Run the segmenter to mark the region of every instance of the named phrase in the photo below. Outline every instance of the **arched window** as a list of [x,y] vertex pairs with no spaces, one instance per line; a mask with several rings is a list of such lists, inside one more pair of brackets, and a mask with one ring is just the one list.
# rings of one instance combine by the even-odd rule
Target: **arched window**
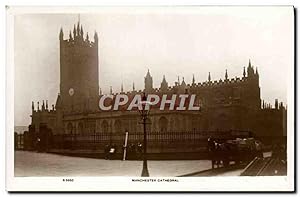
[[83,128],[83,124],[81,121],[78,125],[78,132],[80,135],[84,134]]
[[159,120],[159,131],[162,132],[166,132],[168,129],[168,121],[166,117],[162,116]]
[[95,133],[96,131],[96,122],[94,121],[92,121],[88,123],[89,127],[90,134],[91,133]]
[[115,120],[114,126],[115,130],[115,132],[121,132],[122,127],[121,122],[120,120]]
[[147,124],[146,127],[146,132],[151,132],[152,126],[152,122],[150,118],[147,118],[146,123]]
[[221,114],[219,114],[217,121],[219,122],[217,123],[218,127],[217,129],[222,131],[226,131],[230,129],[230,122],[228,118],[228,115],[227,115],[223,113]]
[[101,132],[107,133],[108,131],[108,122],[105,120],[104,119],[101,125]]
[[181,131],[181,127],[180,122],[178,117],[175,117],[174,120],[174,131]]
[[71,122],[69,122],[67,126],[67,132],[68,134],[72,134],[73,128],[73,126]]
[[199,120],[197,118],[193,117],[191,120],[191,124],[192,128],[191,127],[192,131],[194,131],[198,130],[198,124]]

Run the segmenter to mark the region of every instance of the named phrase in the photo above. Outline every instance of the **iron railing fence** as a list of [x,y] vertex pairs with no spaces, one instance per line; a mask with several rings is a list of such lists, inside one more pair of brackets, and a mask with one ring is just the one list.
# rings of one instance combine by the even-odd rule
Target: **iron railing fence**
[[[79,134],[54,134],[44,135],[37,133],[26,133],[25,135],[21,134],[15,134],[15,149],[35,150],[39,148],[46,149],[46,150],[53,149],[95,150],[102,151],[108,146],[115,146],[120,153],[122,151],[125,140],[125,132],[113,132],[115,133],[106,132]],[[175,131],[161,132],[155,131],[147,132],[147,147],[149,152],[198,152],[207,148],[207,139],[210,137],[221,140],[228,139],[233,139],[237,137],[243,138],[246,137],[252,137],[251,132],[247,131],[194,131]],[[134,148],[143,143],[143,132],[136,131],[132,132],[128,131],[128,139],[127,148]],[[257,139],[263,142],[263,144],[286,143],[286,137],[282,136],[253,136]]]
[[[147,133],[147,147],[150,152],[175,151],[186,152],[195,151],[199,151],[207,148],[207,138],[210,137],[221,139],[231,138],[232,136],[231,132],[223,132],[219,131],[213,132],[201,132],[195,131],[175,132],[157,132],[153,131]],[[51,144],[52,148],[59,149],[91,149],[104,150],[105,146],[115,146],[119,151],[122,150],[125,140],[125,132],[121,132],[109,133],[101,132],[103,133],[83,134],[60,134],[52,135]],[[128,140],[127,147],[132,147],[137,146],[143,142],[143,132],[128,132]],[[245,137],[249,136],[248,132],[240,132],[240,137],[244,136]]]

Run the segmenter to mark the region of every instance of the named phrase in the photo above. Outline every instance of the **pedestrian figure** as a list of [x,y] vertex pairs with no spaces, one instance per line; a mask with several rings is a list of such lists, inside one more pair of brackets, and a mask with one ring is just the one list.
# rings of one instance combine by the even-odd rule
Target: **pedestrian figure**
[[105,157],[106,160],[109,159],[109,152],[110,148],[108,144],[107,144],[104,149]]
[[208,146],[209,153],[211,160],[212,164],[212,168],[213,170],[216,164],[218,168],[219,165],[217,148],[218,144],[216,141],[212,141],[211,138],[209,141],[208,139],[208,144],[209,148]]
[[216,146],[215,151],[215,159],[217,167],[218,169],[221,164],[221,156],[222,152],[221,151],[221,147],[219,143],[215,142],[215,148]]
[[140,159],[142,159],[143,151],[143,147],[142,143],[138,142],[137,153],[138,151],[138,159],[142,160]]
[[255,141],[255,144],[256,156],[260,158],[263,158],[263,154],[261,142],[257,141]]

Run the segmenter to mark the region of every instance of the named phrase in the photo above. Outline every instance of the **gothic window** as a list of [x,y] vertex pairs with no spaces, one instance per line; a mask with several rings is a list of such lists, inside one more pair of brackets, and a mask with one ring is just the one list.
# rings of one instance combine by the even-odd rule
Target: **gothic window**
[[215,95],[215,99],[217,103],[223,103],[225,100],[225,94],[221,91],[216,91]]
[[168,121],[166,117],[162,116],[159,120],[159,131],[162,132],[166,132],[168,128]]
[[130,127],[132,132],[136,132],[137,128],[137,120],[135,119],[134,118],[131,122],[131,127]]
[[151,132],[152,126],[152,122],[150,118],[148,118],[146,124],[147,122],[146,130],[147,132]]
[[83,133],[83,123],[81,121],[78,125],[78,132],[81,136]]
[[240,88],[239,87],[235,87],[233,90],[233,98],[237,99],[240,98]]
[[106,133],[108,132],[108,123],[105,119],[102,123],[101,128],[101,132]]
[[217,129],[222,131],[226,131],[230,129],[230,121],[227,114],[221,113],[223,114],[219,114],[218,116],[217,123],[218,127]]
[[225,101],[225,94],[221,92],[220,93],[218,96],[220,101],[223,102]]
[[206,105],[205,101],[206,102],[204,98],[204,97],[200,98],[199,98],[196,104],[196,105],[200,107],[200,110],[202,110],[202,108]]
[[73,128],[72,124],[70,121],[67,126],[67,132],[68,134],[72,134]]
[[174,124],[174,131],[180,131],[180,125],[181,127],[180,122],[178,117],[177,117],[175,117]]
[[194,131],[198,130],[198,124],[199,120],[198,122],[197,117],[196,119],[195,117],[191,119],[192,125],[191,123],[192,127],[192,131]]
[[122,129],[121,122],[120,120],[116,120],[114,124],[115,130],[115,132],[121,132]]
[[49,120],[49,124],[51,128],[55,127],[55,120],[56,119],[52,118]]
[[170,126],[169,127],[170,131],[174,131],[174,117],[171,117],[170,122]]
[[88,124],[89,129],[90,133],[95,133],[96,131],[96,122],[94,121],[90,121]]

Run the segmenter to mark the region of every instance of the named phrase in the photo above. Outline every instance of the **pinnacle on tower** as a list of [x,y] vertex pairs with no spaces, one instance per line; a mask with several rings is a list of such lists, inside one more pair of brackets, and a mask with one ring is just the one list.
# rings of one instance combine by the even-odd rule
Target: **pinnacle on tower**
[[34,102],[32,100],[32,111],[34,111]]
[[249,58],[249,62],[247,70],[247,76],[249,77],[253,77],[254,73],[254,70],[251,63],[251,61]]
[[97,43],[98,43],[98,35],[96,31],[95,30],[94,37],[94,42]]
[[163,75],[163,81],[161,82],[166,83],[165,75]]
[[125,92],[123,90],[123,82],[121,85],[121,93]]
[[80,27],[79,22],[78,20],[77,27],[77,36],[80,36]]
[[87,31],[86,37],[86,41],[89,41],[89,36]]
[[211,76],[209,71],[208,79],[209,83],[211,80]]
[[227,81],[228,77],[227,68],[225,74],[225,78]]
[[62,42],[63,38],[63,31],[62,27],[61,27],[59,35],[59,38]]
[[146,77],[151,77],[149,69],[147,71]]
[[46,110],[48,110],[48,100],[46,100]]
[[55,107],[57,109],[61,109],[62,105],[61,96],[59,92],[56,100]]
[[110,86],[110,94],[112,95],[113,94],[112,90],[112,86]]
[[83,32],[83,28],[81,24],[80,33],[82,38],[84,34]]
[[168,84],[165,78],[165,75],[163,75],[163,79],[161,83],[161,87],[160,85],[161,90],[166,91],[168,88]]
[[44,99],[42,105],[42,110],[45,110],[45,106]]
[[186,84],[183,76],[182,80],[182,84],[180,85],[185,86],[186,86]]
[[73,34],[74,40],[76,36],[76,28],[74,23]]
[[135,91],[135,83],[133,81],[133,91]]
[[147,94],[148,93],[151,92],[153,89],[153,79],[151,75],[150,74],[149,68],[147,72],[147,73],[144,79],[145,90]]
[[74,39],[72,37],[71,30],[69,33],[69,40],[70,40]]
[[245,66],[243,69],[243,77],[247,76],[246,75]]
[[278,99],[275,99],[275,109],[278,109],[279,107],[278,103]]
[[195,78],[193,73],[192,84],[195,84]]
[[39,111],[39,102],[37,102],[38,106],[37,107],[37,111]]

